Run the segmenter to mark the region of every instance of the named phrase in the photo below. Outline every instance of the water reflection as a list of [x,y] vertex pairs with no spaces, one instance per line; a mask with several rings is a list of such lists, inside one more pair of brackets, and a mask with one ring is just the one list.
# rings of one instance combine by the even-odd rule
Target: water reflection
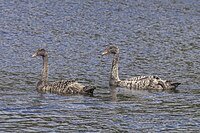
[[[93,0],[87,1],[80,0],[72,1],[13,1],[5,0],[1,1],[0,38],[1,39],[0,58],[0,131],[5,132],[199,132],[200,118],[200,93],[199,72],[200,68],[199,25],[199,1],[195,0],[177,0],[159,1],[151,0],[147,1],[143,0],[136,1],[130,0],[123,1],[109,0],[97,1]],[[111,63],[108,58],[103,59],[106,63],[101,61],[100,53],[106,46],[109,42],[117,44],[121,50],[120,57],[120,78],[123,79],[140,75],[157,75],[163,78],[181,82],[182,84],[177,88],[178,92],[166,92],[130,90],[122,88],[112,88],[107,87]],[[39,76],[41,65],[37,60],[32,60],[31,55],[34,50],[41,47],[47,49],[49,53],[50,82],[60,79],[76,79],[98,87],[95,91],[93,96],[66,96],[56,95],[49,93],[38,93],[35,86]]]
[[111,86],[110,88],[111,100],[112,102],[116,102],[117,100],[117,87]]
[[116,86],[111,86],[109,87],[110,91],[111,101],[113,102],[117,102],[118,100],[118,95],[123,96],[131,96],[129,97],[136,95],[144,95],[142,96],[152,94],[164,92],[162,93],[170,93],[168,94],[172,93],[171,94],[175,93],[179,93],[181,91],[177,90],[137,90],[131,89],[131,90],[127,88],[115,87]]

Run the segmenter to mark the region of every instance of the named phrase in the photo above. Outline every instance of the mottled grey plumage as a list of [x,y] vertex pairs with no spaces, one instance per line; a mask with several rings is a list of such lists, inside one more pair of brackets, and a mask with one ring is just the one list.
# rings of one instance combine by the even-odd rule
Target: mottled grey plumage
[[91,86],[85,86],[81,84],[74,80],[63,80],[52,82],[48,82],[48,55],[45,49],[38,49],[36,52],[32,57],[41,56],[43,59],[43,65],[42,76],[41,80],[37,83],[37,89],[38,91],[47,92],[55,93],[60,94],[93,94],[95,87]]
[[141,76],[135,77],[128,79],[124,80],[120,80],[118,74],[118,70],[119,52],[119,48],[115,46],[108,46],[110,47],[106,48],[102,54],[102,55],[113,54],[114,57],[113,58],[111,73],[109,84],[112,86],[115,86],[126,87],[130,89],[135,89],[139,90],[139,89],[143,90],[148,89],[167,90],[174,90],[180,83],[170,81],[166,80],[163,80],[156,76]]

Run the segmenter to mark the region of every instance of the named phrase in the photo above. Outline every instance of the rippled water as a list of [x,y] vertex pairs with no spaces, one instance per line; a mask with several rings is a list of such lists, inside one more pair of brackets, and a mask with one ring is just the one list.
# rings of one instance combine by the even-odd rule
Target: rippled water
[[[196,132],[200,130],[200,28],[200,4],[198,0],[87,0],[65,0],[60,1],[48,0],[44,1],[36,0],[1,0],[0,5],[1,9],[0,14],[0,82],[0,131],[3,132],[171,132],[177,131],[182,132]],[[122,79],[139,75],[149,75],[154,74],[166,79],[176,80],[182,83],[178,88],[178,92],[161,92],[131,91],[121,88],[109,88],[108,83],[112,57],[102,57],[101,53],[109,43],[113,43],[119,46],[120,50],[120,78]],[[35,87],[40,75],[42,60],[38,58],[32,60],[31,55],[36,49],[41,47],[46,48],[49,52],[49,67],[50,71],[49,80],[66,79],[70,79],[74,78],[86,84],[91,84],[97,86],[93,97],[85,96],[61,96],[53,94],[41,94],[37,92]]]

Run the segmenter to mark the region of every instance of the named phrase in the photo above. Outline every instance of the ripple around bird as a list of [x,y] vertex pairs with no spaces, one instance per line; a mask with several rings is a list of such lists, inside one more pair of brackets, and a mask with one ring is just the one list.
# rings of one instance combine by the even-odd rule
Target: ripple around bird
[[[199,2],[195,0],[185,0],[179,1],[175,0],[159,1],[116,1],[83,1],[79,0],[75,1],[10,1],[4,0],[1,4],[2,9],[0,23],[1,44],[0,55],[0,131],[9,132],[124,132],[168,132],[172,131],[185,132],[189,131],[194,132],[199,131],[200,117],[199,107],[200,99],[200,76],[200,58],[199,33],[200,29],[199,22],[200,17]],[[110,42],[117,44],[120,49],[120,57],[119,70],[120,78],[123,79],[140,75],[157,75],[162,78],[175,80],[182,83],[178,88],[178,93],[168,92],[128,91],[122,88],[111,89],[108,85],[111,65],[111,57],[102,57],[101,53]],[[49,51],[49,80],[68,79],[78,79],[79,81],[97,86],[93,97],[85,96],[62,96],[51,94],[41,94],[36,91],[35,87],[40,75],[40,71],[42,66],[41,59],[32,59],[31,56],[36,49],[43,47]]]

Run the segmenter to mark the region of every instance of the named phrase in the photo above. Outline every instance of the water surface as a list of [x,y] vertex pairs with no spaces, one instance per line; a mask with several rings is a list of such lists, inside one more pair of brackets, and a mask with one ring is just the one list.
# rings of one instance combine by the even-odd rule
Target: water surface
[[[171,132],[198,132],[200,123],[200,46],[200,4],[198,0],[167,0],[163,1],[157,0],[138,0],[134,1],[130,0],[88,0],[58,1],[48,0],[44,1],[34,0],[22,1],[12,0],[2,0],[0,3],[1,8],[0,29],[0,123],[0,131],[5,132]],[[116,44],[120,49],[120,78],[123,79],[140,75],[157,75],[163,78],[178,81],[183,83],[177,88],[178,92],[135,91],[131,91],[121,88],[110,88],[108,84],[112,60],[111,56],[105,57],[101,57],[101,53],[110,43]],[[97,86],[93,97],[87,96],[61,96],[53,94],[42,94],[37,92],[35,86],[40,77],[42,62],[40,58],[31,58],[32,53],[38,48],[44,48],[48,50],[49,54],[49,80],[70,79],[76,79],[85,84],[89,84]]]

